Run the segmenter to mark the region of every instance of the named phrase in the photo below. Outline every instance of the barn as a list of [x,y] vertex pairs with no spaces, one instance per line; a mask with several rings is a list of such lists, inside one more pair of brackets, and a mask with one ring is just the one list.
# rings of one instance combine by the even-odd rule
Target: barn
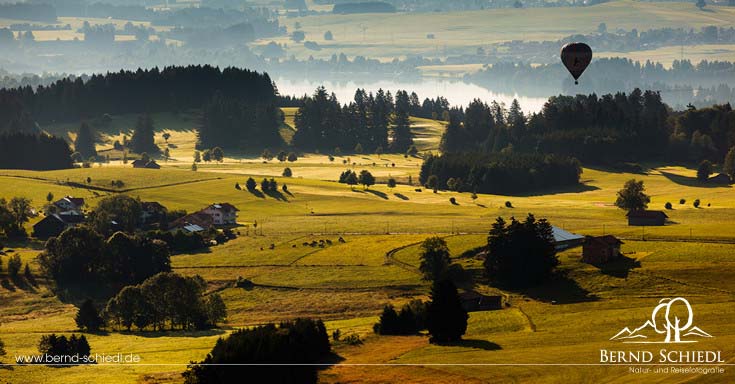
[[603,264],[608,262],[621,256],[620,247],[623,242],[614,236],[610,235],[603,236],[587,236],[583,244],[582,262],[593,264]]
[[634,210],[627,213],[628,223],[629,226],[664,226],[667,218],[669,217],[665,213],[661,211],[645,210]]

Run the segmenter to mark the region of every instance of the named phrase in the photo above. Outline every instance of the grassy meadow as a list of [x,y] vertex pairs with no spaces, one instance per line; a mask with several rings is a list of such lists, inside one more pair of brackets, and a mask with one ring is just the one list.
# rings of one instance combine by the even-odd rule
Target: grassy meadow
[[[228,307],[228,319],[222,328],[204,332],[116,332],[88,335],[93,353],[135,353],[143,364],[52,368],[40,366],[0,366],[0,383],[178,383],[188,361],[203,359],[218,338],[236,328],[299,317],[324,318],[330,331],[339,329],[343,336],[358,334],[365,344],[353,346],[335,342],[334,349],[344,364],[325,368],[319,375],[324,383],[447,382],[670,382],[727,383],[735,380],[731,366],[724,374],[698,375],[633,374],[625,366],[557,366],[501,364],[597,364],[600,349],[621,349],[619,342],[607,340],[622,328],[641,325],[661,297],[685,296],[693,304],[696,324],[715,337],[682,349],[718,349],[730,364],[735,357],[735,244],[726,243],[735,239],[735,194],[731,186],[708,186],[696,181],[695,170],[681,165],[647,164],[641,174],[621,173],[605,169],[585,168],[580,186],[519,196],[479,195],[475,201],[466,193],[424,190],[417,185],[421,159],[396,155],[343,155],[330,160],[325,154],[305,154],[294,162],[264,161],[256,155],[226,154],[225,162],[201,164],[196,172],[190,170],[194,145],[193,114],[155,115],[157,144],[169,146],[172,158],[159,170],[137,170],[115,158],[108,164],[69,170],[44,172],[0,170],[0,197],[27,196],[40,211],[48,193],[85,197],[91,210],[102,196],[122,192],[145,201],[157,201],[172,209],[198,210],[213,202],[230,202],[239,208],[239,238],[209,249],[171,257],[174,272],[205,277],[209,291],[221,293]],[[529,213],[549,219],[552,224],[580,234],[614,234],[622,238],[626,262],[600,268],[579,262],[582,251],[578,248],[559,253],[559,274],[546,284],[523,291],[502,291],[488,285],[482,276],[482,260],[467,251],[482,246],[495,217],[523,217]],[[486,293],[499,292],[506,296],[508,307],[499,311],[471,312],[465,341],[451,346],[429,345],[427,336],[376,337],[371,329],[386,302],[399,306],[413,299],[428,299],[429,285],[418,273],[420,242],[431,235],[446,238],[453,259],[474,277],[473,289]],[[16,354],[34,354],[41,334],[75,332],[76,303],[53,295],[34,260],[44,245],[38,241],[5,244],[0,275],[0,335],[9,354],[0,359],[8,364]],[[673,222],[663,227],[627,227],[623,212],[613,206],[616,191],[630,178],[642,179],[652,197],[651,208],[661,210],[668,201],[675,208],[667,212]],[[417,142],[422,151],[436,150],[443,125],[433,120],[413,119]],[[275,177],[279,184],[287,184],[289,193],[262,196],[233,187],[249,178]],[[132,116],[114,116],[110,126],[100,130],[100,148],[109,150],[136,122]],[[380,184],[367,189],[336,183],[339,173],[347,168],[371,170]],[[5,268],[10,253],[18,252],[34,273],[34,280],[10,279]],[[237,278],[250,279],[252,289],[236,288]],[[43,127],[50,132],[65,132],[76,125]],[[384,184],[389,176],[398,179],[400,185],[391,189]],[[285,166],[293,169],[293,178],[280,177]],[[122,180],[124,188],[111,188],[111,180]],[[287,126],[292,124],[293,111],[285,111]],[[691,206],[695,198],[702,201],[700,209]],[[160,135],[171,132],[168,144]],[[324,239],[324,247],[309,245]],[[348,364],[387,364],[380,367]],[[449,365],[445,364],[497,364],[501,365]]]

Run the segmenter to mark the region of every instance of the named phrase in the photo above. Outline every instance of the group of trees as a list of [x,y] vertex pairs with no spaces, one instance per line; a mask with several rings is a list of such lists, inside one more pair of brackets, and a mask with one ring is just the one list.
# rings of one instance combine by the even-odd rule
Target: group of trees
[[395,100],[391,93],[380,90],[376,93],[367,93],[361,89],[357,90],[353,101],[345,105],[340,105],[334,94],[329,95],[324,87],[318,87],[313,96],[303,99],[294,120],[297,131],[294,136],[292,145],[302,150],[318,150],[324,152],[332,152],[339,148],[371,153],[387,151],[405,153],[413,143],[409,120],[410,108],[410,98],[405,91],[396,91]]
[[0,198],[0,232],[6,237],[25,237],[26,233],[24,225],[29,220],[32,215],[32,209],[31,202],[29,199],[22,197],[15,197],[8,201],[3,198]]
[[[331,348],[325,326],[321,320],[297,319],[277,325],[273,324],[235,331],[226,338],[220,338],[212,350],[202,362],[191,364],[183,375],[187,384],[211,384],[240,382],[245,378],[256,378],[272,383],[317,383],[317,366],[313,364],[322,362],[330,353]],[[225,364],[249,364],[249,365],[229,367]]]
[[421,168],[419,181],[428,188],[437,189],[452,188],[458,191],[467,191],[497,194],[509,194],[520,193],[547,188],[578,185],[581,172],[581,166],[575,158],[558,155],[525,154],[511,152],[486,154],[476,153],[450,153],[439,156],[430,155],[425,158]]
[[226,307],[221,297],[215,293],[204,296],[206,283],[200,276],[188,277],[169,272],[163,272],[147,278],[142,284],[126,286],[115,296],[109,300],[104,311],[104,316],[110,325],[130,331],[134,327],[140,330],[148,328],[155,330],[163,330],[167,326],[172,330],[178,328],[183,330],[204,329],[214,326],[226,318]]
[[525,288],[539,283],[548,278],[559,263],[556,253],[552,227],[545,219],[536,220],[530,213],[525,220],[521,221],[512,218],[509,224],[499,216],[488,234],[487,253],[484,263],[485,272],[488,278],[494,283],[511,288]]
[[456,286],[451,280],[443,279],[434,282],[431,289],[430,301],[426,303],[419,301],[414,301],[403,306],[400,312],[396,312],[393,306],[389,305],[385,306],[378,323],[373,326],[374,332],[384,335],[406,335],[415,334],[421,330],[427,329],[431,337],[429,342],[436,343],[449,343],[459,341],[466,331],[467,327],[468,314],[462,305]]
[[37,258],[43,272],[61,288],[73,286],[117,290],[126,285],[139,283],[149,277],[161,272],[170,271],[170,254],[166,243],[116,231],[110,238],[105,238],[93,229],[85,226],[78,226],[66,230],[57,237],[49,239],[46,243],[44,251]]
[[410,335],[415,334],[426,328],[427,304],[419,300],[414,300],[404,305],[398,312],[392,305],[386,305],[383,310],[378,323],[374,324],[373,329],[375,333],[383,335]]
[[226,149],[256,149],[282,146],[284,143],[279,133],[281,114],[275,103],[274,95],[266,95],[260,100],[245,99],[228,97],[222,92],[216,92],[203,106],[201,127],[199,127],[197,145],[198,149],[218,147]]
[[73,334],[68,338],[64,335],[57,336],[55,333],[48,335],[43,335],[39,341],[38,350],[44,357],[44,362],[58,364],[56,360],[65,365],[70,365],[90,362],[85,358],[89,356],[91,352],[91,348],[84,334],[79,336]]
[[349,169],[340,174],[338,181],[340,183],[347,184],[351,186],[358,185],[363,185],[366,189],[375,184],[376,181],[374,176],[370,172],[366,170],[361,170],[359,174],[356,172]]
[[674,114],[672,131],[669,137],[670,155],[672,159],[695,161],[706,160],[721,163],[731,148],[735,147],[735,113],[729,103],[724,105],[715,105],[711,107],[698,109],[691,107],[685,111]]
[[41,133],[23,133],[21,128],[10,128],[11,132],[2,133],[4,120],[0,119],[0,168],[9,169],[53,170],[71,168],[73,164],[71,157],[72,152],[67,142],[62,138]]

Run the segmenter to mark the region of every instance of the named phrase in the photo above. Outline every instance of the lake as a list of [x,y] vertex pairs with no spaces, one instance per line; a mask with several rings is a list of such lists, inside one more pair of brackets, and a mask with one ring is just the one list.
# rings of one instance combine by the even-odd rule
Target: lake
[[509,107],[514,98],[518,100],[524,112],[536,112],[540,111],[547,99],[538,97],[527,97],[514,94],[495,93],[477,85],[455,80],[426,78],[419,81],[406,82],[391,80],[361,81],[318,81],[302,79],[298,80],[282,77],[275,79],[280,95],[292,95],[301,96],[305,94],[311,95],[317,87],[323,85],[329,93],[334,92],[341,104],[353,100],[356,88],[362,88],[369,92],[375,92],[379,89],[390,90],[394,95],[397,90],[405,90],[409,92],[416,92],[422,102],[427,97],[432,98],[443,96],[454,106],[467,106],[473,99],[478,98],[488,103],[494,100]]

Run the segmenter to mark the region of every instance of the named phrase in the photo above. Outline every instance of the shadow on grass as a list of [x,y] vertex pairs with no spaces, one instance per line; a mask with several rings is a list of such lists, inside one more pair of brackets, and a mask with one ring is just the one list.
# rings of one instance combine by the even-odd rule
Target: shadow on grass
[[394,197],[395,196],[400,199],[406,201],[410,198],[400,193],[394,193]]
[[13,292],[17,291],[16,290],[15,286],[14,286],[11,284],[9,279],[5,278],[3,278],[0,282],[0,286],[1,286],[6,290]]
[[365,190],[366,193],[372,194],[380,198],[387,200],[388,198],[387,194],[383,192],[382,192],[369,189]]
[[37,291],[35,288],[33,283],[23,276],[20,276],[20,275],[15,277],[11,278],[12,282],[15,286],[16,287],[21,290],[26,291],[33,293],[36,293]]
[[517,291],[535,300],[551,303],[562,304],[566,304],[596,301],[600,298],[584,289],[574,280],[569,277],[563,272],[557,272],[546,282],[539,285]]
[[680,185],[692,187],[709,188],[729,188],[729,185],[722,183],[711,183],[699,181],[696,177],[685,176],[663,171],[659,172],[668,179],[673,182]]
[[594,265],[599,268],[601,273],[611,276],[619,278],[627,278],[631,270],[636,268],[640,268],[642,266],[638,260],[624,256],[620,256],[619,258],[604,264],[598,265]]
[[119,331],[118,334],[133,335],[146,338],[173,337],[185,337],[190,338],[207,337],[223,335],[227,332],[223,329],[219,328],[215,329],[196,331],[176,330],[158,331],[137,331],[133,330],[129,331]]
[[598,190],[600,190],[600,188],[596,186],[589,185],[584,183],[579,183],[579,184],[567,186],[555,187],[551,187],[546,189],[534,191],[523,193],[508,194],[505,196],[528,197],[541,196],[550,195],[572,193],[580,193]]
[[251,189],[253,190],[245,189],[249,192],[255,196],[259,198],[265,198],[265,195],[260,191],[256,189]]
[[271,197],[279,201],[289,202],[288,201],[284,194],[279,191],[275,190],[276,191],[269,191],[265,192],[266,195]]
[[491,351],[501,350],[502,348],[499,344],[485,340],[469,339],[454,342],[446,343],[438,343],[437,345],[443,346],[456,347],[460,347],[478,349],[484,350]]

